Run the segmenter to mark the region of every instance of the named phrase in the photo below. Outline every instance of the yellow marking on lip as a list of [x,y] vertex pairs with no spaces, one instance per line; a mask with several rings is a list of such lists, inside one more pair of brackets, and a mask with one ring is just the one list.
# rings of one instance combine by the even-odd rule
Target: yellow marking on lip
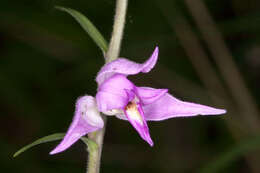
[[143,119],[139,111],[138,112],[137,104],[133,102],[129,102],[125,108],[126,112],[130,119],[134,120],[143,125]]

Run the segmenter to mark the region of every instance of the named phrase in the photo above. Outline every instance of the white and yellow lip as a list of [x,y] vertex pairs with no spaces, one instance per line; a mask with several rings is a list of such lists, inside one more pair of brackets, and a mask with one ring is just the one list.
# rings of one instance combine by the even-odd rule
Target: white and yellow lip
[[149,133],[149,129],[147,124],[144,118],[144,116],[141,105],[136,99],[134,99],[127,104],[124,109],[125,115],[126,116],[128,120],[131,124],[136,130],[142,138],[146,141],[152,146],[153,146],[153,142],[151,138]]
[[143,125],[143,121],[144,121],[140,112],[138,111],[137,104],[133,102],[129,102],[127,106],[125,107],[125,111],[129,118],[131,118],[132,121],[135,121],[142,125]]

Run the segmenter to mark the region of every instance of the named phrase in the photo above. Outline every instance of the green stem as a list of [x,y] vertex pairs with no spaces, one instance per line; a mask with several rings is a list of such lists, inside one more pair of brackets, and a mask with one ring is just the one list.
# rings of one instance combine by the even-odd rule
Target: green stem
[[[113,30],[108,50],[105,56],[106,60],[106,63],[110,62],[118,58],[118,56],[120,52],[120,47],[123,34],[123,28],[124,30],[126,12],[127,8],[128,0],[117,0],[116,5],[116,9],[114,21]],[[106,116],[103,115],[104,123],[104,127],[98,131],[91,133],[88,135],[90,139],[94,141],[97,145],[97,148],[92,149],[88,149],[89,153],[89,157],[87,165],[87,173],[99,173],[100,168],[100,164],[102,148],[106,125]]]
[[98,149],[91,151],[88,150],[89,155],[87,166],[87,173],[92,173],[93,171],[93,173],[98,171],[100,171],[96,169],[98,169],[97,160],[96,158],[95,160],[95,156],[98,155]]
[[91,139],[98,145],[94,146],[96,147],[88,146],[88,150],[89,156],[87,166],[87,173],[99,173],[100,168],[100,164],[102,149],[104,136],[105,132],[106,124],[106,116],[102,116],[104,121],[104,127],[98,131],[91,133],[88,135],[90,139]]
[[113,30],[107,53],[105,57],[106,57],[106,63],[114,60],[117,59],[120,51],[120,47],[123,34],[124,27],[125,23],[125,19],[127,8],[127,6],[128,0],[117,0],[116,7],[116,11],[114,21]]

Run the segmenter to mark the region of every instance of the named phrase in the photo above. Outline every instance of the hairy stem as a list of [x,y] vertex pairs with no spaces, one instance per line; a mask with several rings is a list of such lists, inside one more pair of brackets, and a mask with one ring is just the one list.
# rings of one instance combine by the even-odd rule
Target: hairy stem
[[[121,41],[122,39],[126,13],[128,0],[117,0],[116,5],[116,9],[114,21],[113,30],[111,38],[109,45],[108,50],[105,56],[106,60],[106,63],[110,62],[118,58],[118,57],[120,50]],[[87,165],[87,173],[99,173],[100,168],[100,164],[102,149],[106,125],[106,116],[103,115],[104,125],[104,127],[98,131],[88,134],[89,138],[95,142],[96,142],[97,146],[97,148],[93,150],[89,150],[89,157]]]
[[88,148],[89,156],[87,163],[87,173],[99,173],[100,167],[101,156],[103,143],[104,136],[105,132],[106,124],[106,116],[102,116],[102,117],[104,121],[104,127],[101,129],[95,132],[93,132],[88,135],[90,139],[92,139],[97,145],[97,147],[95,148]]
[[108,50],[106,56],[106,63],[114,60],[117,59],[120,51],[120,47],[123,33],[123,31],[125,23],[125,18],[127,7],[128,0],[117,0],[116,7],[116,11],[114,21],[112,36],[110,41]]

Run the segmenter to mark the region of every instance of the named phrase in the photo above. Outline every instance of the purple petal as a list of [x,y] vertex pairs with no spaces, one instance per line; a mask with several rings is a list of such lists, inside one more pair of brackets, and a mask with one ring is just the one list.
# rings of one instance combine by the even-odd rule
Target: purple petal
[[99,72],[96,79],[97,83],[100,85],[107,79],[113,75],[116,74],[131,75],[137,74],[141,72],[146,73],[150,71],[155,65],[157,61],[158,57],[159,50],[157,46],[149,59],[145,62],[141,64],[133,62],[123,58],[119,58],[103,66]]
[[97,93],[96,98],[99,111],[104,112],[114,109],[122,109],[125,107],[129,100],[129,96],[126,91],[127,90],[132,90],[135,88],[134,84],[127,79],[126,76],[119,74],[115,74],[115,75],[111,77],[103,83],[100,86]]
[[134,102],[130,102],[125,108],[124,111],[126,116],[128,120],[131,124],[134,127],[141,137],[141,138],[150,144],[150,146],[153,146],[153,142],[151,138],[149,133],[149,129],[147,123],[144,118],[144,114],[142,109],[141,104],[137,103],[133,101]]
[[215,115],[222,114],[226,113],[226,110],[222,109],[218,109],[211,107],[203,105],[192,103],[182,101],[177,99],[171,95],[167,93],[162,97],[158,100],[154,102],[151,104],[143,106],[143,108],[146,121],[147,120],[155,121],[159,121],[171,118],[180,117],[186,117],[200,115]]
[[99,111],[105,113],[107,111],[109,111],[115,109],[122,109],[128,102],[128,97],[109,93],[110,92],[105,92],[99,91],[96,96],[96,97],[98,108]]
[[64,138],[61,142],[55,149],[50,152],[50,154],[55,154],[63,151],[70,147],[73,144],[83,136],[90,132],[96,131],[97,130],[103,127],[104,124],[102,119],[97,109],[95,98],[91,96],[83,96],[77,100],[75,113],[74,116],[73,120]]
[[146,87],[136,87],[136,90],[137,94],[141,101],[143,105],[150,104],[157,100],[161,97],[165,95],[168,91],[168,89],[157,89]]

